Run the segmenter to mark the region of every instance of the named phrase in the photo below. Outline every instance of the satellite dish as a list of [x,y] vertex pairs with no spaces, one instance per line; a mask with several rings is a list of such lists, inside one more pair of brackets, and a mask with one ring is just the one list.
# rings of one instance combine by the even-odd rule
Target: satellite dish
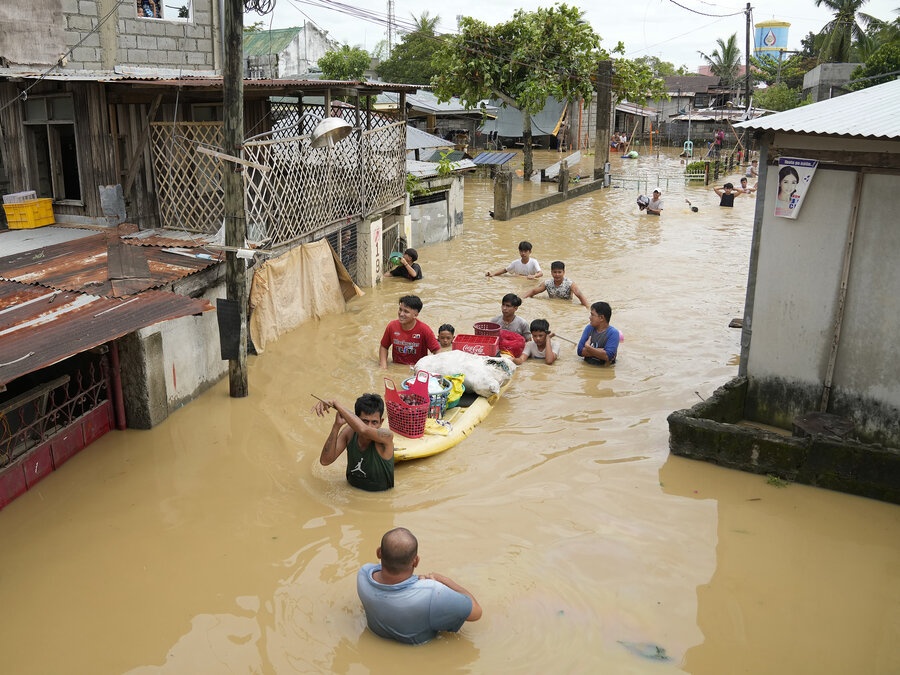
[[311,147],[317,148],[326,146],[331,147],[336,143],[347,137],[352,132],[352,126],[346,121],[340,118],[334,117],[329,117],[322,120],[315,128],[312,133],[311,140]]

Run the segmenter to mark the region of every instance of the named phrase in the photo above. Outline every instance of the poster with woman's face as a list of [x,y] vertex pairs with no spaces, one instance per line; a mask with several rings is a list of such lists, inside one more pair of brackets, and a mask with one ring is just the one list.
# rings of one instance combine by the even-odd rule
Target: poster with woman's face
[[794,219],[798,216],[800,208],[807,193],[817,166],[818,161],[809,159],[781,157],[779,161],[778,183],[776,195],[776,201],[775,216]]

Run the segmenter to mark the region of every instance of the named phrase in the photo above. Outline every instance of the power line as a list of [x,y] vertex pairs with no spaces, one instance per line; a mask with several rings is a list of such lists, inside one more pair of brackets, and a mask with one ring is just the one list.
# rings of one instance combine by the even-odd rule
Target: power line
[[740,15],[745,13],[745,9],[738,12],[727,14],[713,14],[699,11],[685,6],[681,4],[675,0],[668,0],[673,4],[685,10],[699,15],[711,17],[723,18]]

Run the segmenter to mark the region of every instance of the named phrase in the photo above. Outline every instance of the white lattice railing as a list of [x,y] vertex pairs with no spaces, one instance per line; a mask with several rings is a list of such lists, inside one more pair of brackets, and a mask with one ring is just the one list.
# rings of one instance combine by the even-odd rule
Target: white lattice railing
[[[310,235],[339,221],[371,214],[405,196],[405,124],[400,122],[363,132],[356,131],[332,147],[311,148],[309,135],[285,136],[285,129],[303,128],[308,119],[291,120],[289,114],[285,122],[277,123],[271,132],[244,143],[243,158],[268,170],[245,166],[243,170],[248,238],[277,246]],[[199,144],[221,151],[221,123],[161,123],[153,125],[154,166],[159,187],[160,216],[163,226],[195,232],[215,232],[222,220],[223,212],[221,183],[222,161],[196,151]]]
[[405,194],[406,168],[405,156],[406,152],[406,122],[398,122],[393,124],[363,132],[363,149],[365,185],[363,201],[363,214],[368,215],[390,204]]
[[153,122],[151,126],[151,142],[160,218],[163,227],[198,233],[215,233],[221,224],[224,214],[222,179],[223,164],[219,159],[198,152],[199,146],[219,150],[223,144],[223,133],[222,124],[218,122],[190,123],[175,122]]

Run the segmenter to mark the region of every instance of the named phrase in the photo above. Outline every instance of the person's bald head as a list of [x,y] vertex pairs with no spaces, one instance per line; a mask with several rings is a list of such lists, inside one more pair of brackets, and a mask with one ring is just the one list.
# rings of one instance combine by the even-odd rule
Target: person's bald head
[[378,554],[382,565],[382,569],[391,574],[399,574],[414,569],[418,561],[417,557],[418,543],[416,537],[406,528],[399,527],[389,531],[383,535]]

